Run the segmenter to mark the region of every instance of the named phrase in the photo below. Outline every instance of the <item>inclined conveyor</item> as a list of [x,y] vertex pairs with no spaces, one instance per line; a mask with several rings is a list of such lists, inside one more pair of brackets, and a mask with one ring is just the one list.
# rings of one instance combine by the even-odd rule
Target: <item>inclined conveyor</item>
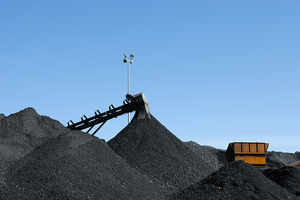
[[129,94],[126,95],[126,99],[123,101],[123,105],[118,107],[114,107],[113,105],[110,105],[108,110],[107,111],[102,113],[98,110],[95,112],[95,116],[88,118],[84,115],[81,117],[81,121],[74,123],[71,119],[67,124],[67,128],[71,129],[72,130],[83,130],[89,128],[86,133],[89,133],[96,125],[100,125],[98,127],[92,134],[93,135],[109,120],[113,118],[115,118],[123,114],[128,113],[135,111],[135,113],[134,118],[141,119],[145,118],[146,115],[150,116],[151,115],[146,97],[144,93],[140,93],[138,94],[133,96]]

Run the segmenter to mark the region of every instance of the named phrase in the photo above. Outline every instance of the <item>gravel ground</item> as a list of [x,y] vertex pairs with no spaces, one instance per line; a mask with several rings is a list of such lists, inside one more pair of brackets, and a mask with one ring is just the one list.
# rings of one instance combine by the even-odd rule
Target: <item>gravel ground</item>
[[226,166],[221,167],[219,170],[213,173],[209,176],[203,180],[180,191],[172,195],[170,195],[169,199],[187,199],[191,200],[202,199],[234,199],[238,200],[243,199],[298,199],[298,198],[264,176],[259,170],[255,168],[251,165],[243,162],[244,161],[236,161],[230,163]]
[[180,140],[152,116],[144,119],[133,119],[128,126],[124,128],[121,132],[108,142],[110,147],[133,167],[139,170],[139,172],[147,176],[158,186],[166,189],[170,193],[194,183],[202,179],[215,170],[215,169]]

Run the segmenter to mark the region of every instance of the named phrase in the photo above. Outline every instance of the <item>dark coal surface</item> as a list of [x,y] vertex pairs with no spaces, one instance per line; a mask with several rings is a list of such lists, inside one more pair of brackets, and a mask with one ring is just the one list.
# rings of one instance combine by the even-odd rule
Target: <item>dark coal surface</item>
[[244,161],[236,161],[230,163],[227,165],[222,167],[217,171],[213,173],[206,178],[201,181],[182,190],[172,195],[171,194],[169,199],[191,199],[189,200],[198,199],[237,199],[235,200],[244,199],[298,199],[298,198],[264,176],[259,170],[255,168],[251,165],[243,162]]
[[142,119],[133,119],[128,126],[124,128],[121,132],[108,142],[108,145],[119,155],[133,167],[143,174],[147,176],[158,186],[165,189],[170,193],[194,183],[202,179],[214,171],[214,168],[193,151],[152,116]]
[[263,174],[268,178],[287,190],[288,191],[299,197],[300,197],[300,169],[295,167],[290,166],[286,166],[278,169],[267,169],[263,171]]
[[191,141],[187,142],[184,143],[194,152],[199,155],[203,159],[207,162],[217,170],[218,169],[223,166],[228,164],[228,162],[225,155],[226,150],[217,149],[213,147],[200,145],[195,142]]
[[[12,146],[17,150],[7,152],[14,157],[8,166],[1,161],[1,165],[5,165],[3,173],[4,177],[1,182],[0,187],[0,199],[164,199],[164,195],[159,188],[149,181],[147,177],[142,175],[135,169],[129,166],[123,159],[113,152],[106,142],[88,134],[78,131],[71,131],[64,127],[57,129],[53,120],[41,118],[34,113],[32,109],[29,109],[16,114],[11,118],[9,126],[1,127],[1,138],[7,139],[5,144],[7,148]],[[23,126],[16,124],[21,119],[27,124]],[[3,153],[5,159],[9,160],[10,156]],[[41,140],[47,133],[50,138]],[[21,153],[18,149],[25,149],[26,153]],[[18,125],[14,130],[12,126]],[[43,131],[46,126],[47,131]],[[59,130],[63,133],[58,134]],[[19,156],[13,156],[15,153]]]
[[224,156],[225,151],[206,146],[201,146],[194,142],[182,142],[152,116],[148,118],[140,120],[135,119],[114,138],[107,143],[103,140],[80,131],[71,131],[57,121],[45,116],[41,116],[32,108],[27,108],[18,113],[7,116],[0,114],[0,199],[118,199],[259,199],[296,199],[299,194],[299,168],[285,166],[300,160],[299,152],[292,154],[277,152],[268,152],[268,165],[275,166],[262,172],[251,165],[241,162],[233,162],[228,164]]
[[1,161],[0,168],[0,181],[3,180],[4,170],[14,161],[20,159],[32,151],[44,142],[59,135],[65,131],[66,131],[66,128],[56,120],[53,120],[46,116],[41,116],[32,108],[26,108],[18,113],[10,115],[6,118],[4,115],[0,115],[0,157]]
[[33,108],[28,108],[18,112],[20,113],[13,114],[7,117],[4,116],[0,121],[0,143],[1,149],[0,154],[1,158],[8,162],[22,157],[44,142],[63,133],[67,129],[57,121],[53,120],[48,117],[44,116],[40,116]]
[[291,153],[287,153],[271,151],[272,152],[267,152],[267,166],[271,168],[280,168],[285,166],[289,166],[289,165],[294,163],[298,161],[300,161],[300,152]]

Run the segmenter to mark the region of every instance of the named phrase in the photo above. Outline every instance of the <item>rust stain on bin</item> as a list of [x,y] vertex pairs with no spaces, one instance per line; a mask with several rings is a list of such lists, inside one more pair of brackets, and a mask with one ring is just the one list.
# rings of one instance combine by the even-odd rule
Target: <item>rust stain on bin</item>
[[252,164],[253,166],[258,167],[266,167],[266,155],[267,149],[269,145],[268,143],[250,142],[235,142],[233,143],[229,143],[227,150],[225,154],[228,161],[228,162],[242,160],[246,163]]

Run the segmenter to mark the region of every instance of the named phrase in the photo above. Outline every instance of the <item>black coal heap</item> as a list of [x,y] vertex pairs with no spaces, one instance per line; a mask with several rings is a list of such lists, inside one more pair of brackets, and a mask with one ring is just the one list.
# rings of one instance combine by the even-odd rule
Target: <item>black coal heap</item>
[[[164,195],[159,188],[149,181],[147,177],[142,175],[136,170],[132,168],[121,158],[113,152],[106,142],[88,134],[78,131],[71,131],[61,125],[57,130],[56,122],[48,118],[40,117],[30,108],[3,120],[9,120],[9,123],[1,121],[4,126],[1,126],[1,142],[6,144],[6,149],[12,147],[17,150],[13,152],[7,152],[9,155],[2,152],[1,160],[8,158],[15,153],[20,154],[19,149],[31,149],[25,152],[20,156],[13,158],[9,166],[5,166],[1,172],[4,177],[1,181],[0,199],[163,199]],[[24,125],[18,124],[16,126],[17,121],[25,123]],[[41,140],[45,136],[48,134],[48,138]],[[29,111],[32,115],[28,116]]]
[[300,169],[295,167],[289,166],[284,166],[284,167],[277,169],[267,169],[263,171],[263,174],[268,178],[287,190],[288,191],[294,194],[299,197],[300,197]]
[[279,152],[271,152],[268,164],[274,168],[261,171],[248,164],[241,162],[233,162],[228,164],[224,157],[224,151],[206,146],[201,146],[194,142],[182,142],[157,120],[151,114],[144,119],[135,119],[114,138],[107,143],[103,140],[80,131],[71,131],[57,121],[45,116],[41,116],[31,107],[7,117],[0,113],[0,199],[138,199],[299,199],[300,179],[299,168],[285,166],[298,160],[299,153],[289,155]]
[[133,119],[128,126],[123,129],[120,133],[108,142],[109,146],[128,163],[135,168],[141,173],[147,176],[158,186],[164,188],[169,192],[173,192],[181,188],[183,188],[202,179],[214,171],[214,168],[211,166],[197,154],[195,153],[152,116],[148,116],[144,119]]
[[208,146],[204,146],[200,145],[195,142],[191,141],[187,142],[184,143],[193,151],[197,154],[199,155],[207,162],[217,170],[218,169],[223,166],[228,164],[228,162],[225,155],[225,150],[218,149]]
[[227,165],[222,167],[217,171],[213,173],[203,180],[180,191],[170,196],[170,199],[188,199],[192,200],[201,199],[297,199],[297,197],[287,191],[275,183],[271,181],[262,174],[259,170],[255,168],[251,165],[243,162],[244,161],[235,161],[237,162],[232,162]]
[[287,166],[296,162],[300,160],[300,152],[291,153],[287,153],[271,151],[269,152],[267,152],[267,163],[268,167],[277,168],[278,168],[282,167]]
[[1,160],[0,169],[0,181],[3,177],[3,171],[13,162],[17,160],[22,158],[44,142],[61,134],[66,131],[66,128],[57,121],[45,116],[41,116],[32,108],[27,108],[17,113],[6,117],[2,114],[0,120],[0,149],[1,147],[0,156]]

